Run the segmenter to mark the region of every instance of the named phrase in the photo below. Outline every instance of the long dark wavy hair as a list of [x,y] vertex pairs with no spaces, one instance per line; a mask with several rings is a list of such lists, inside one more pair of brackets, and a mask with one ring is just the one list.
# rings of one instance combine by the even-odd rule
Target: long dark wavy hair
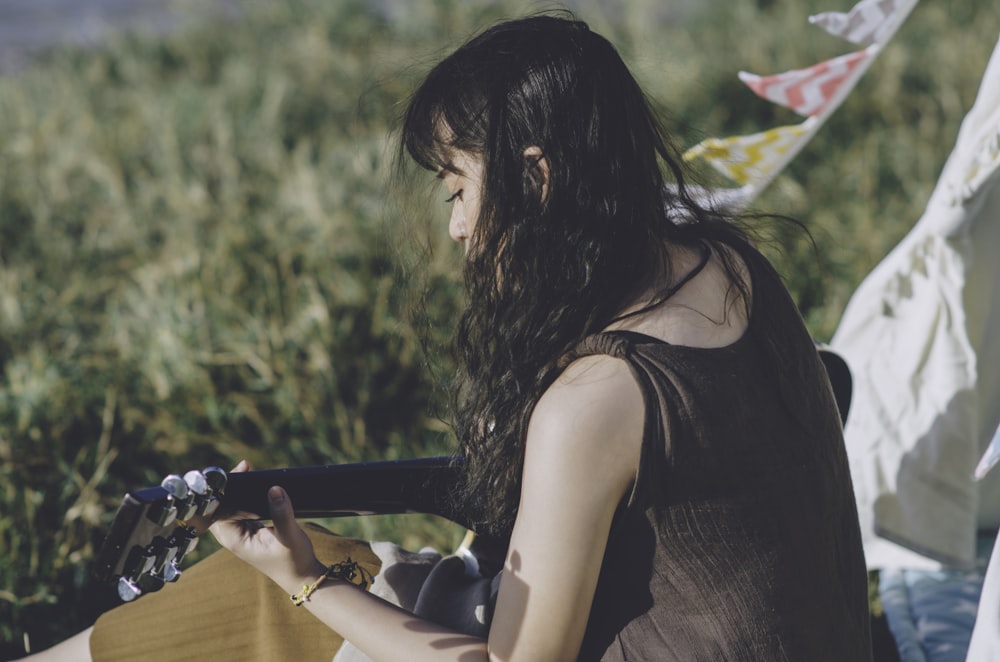
[[[432,170],[452,168],[451,157],[457,150],[479,156],[485,169],[480,210],[464,271],[470,301],[454,334],[460,370],[453,421],[468,471],[461,497],[480,528],[500,536],[509,534],[517,510],[527,424],[536,401],[558,375],[557,360],[586,336],[601,330],[650,289],[662,290],[672,277],[668,245],[722,242],[739,250],[746,245],[743,233],[721,216],[697,205],[688,193],[678,161],[646,97],[612,45],[584,23],[563,16],[542,15],[501,23],[481,33],[433,68],[411,100],[403,120],[402,147],[420,165]],[[540,148],[548,167],[548,188],[543,196],[544,169],[524,152],[533,145]],[[736,289],[746,298],[746,287],[732,261],[725,263]]]

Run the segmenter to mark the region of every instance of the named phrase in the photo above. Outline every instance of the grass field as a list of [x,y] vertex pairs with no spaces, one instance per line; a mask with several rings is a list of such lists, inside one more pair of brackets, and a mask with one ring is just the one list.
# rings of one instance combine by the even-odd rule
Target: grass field
[[[449,365],[444,346],[461,299],[457,250],[447,245],[443,204],[423,191],[431,177],[392,187],[393,127],[409,89],[441,54],[496,18],[541,9],[540,3],[409,2],[390,15],[375,13],[363,1],[256,3],[240,23],[202,27],[159,38],[124,37],[100,50],[64,50],[45,55],[28,71],[0,79],[0,638],[12,651],[27,637],[37,650],[88,624],[113,601],[108,588],[94,585],[87,566],[124,489],[157,483],[165,473],[212,464],[229,466],[243,456],[262,467],[429,455],[451,448],[441,406]],[[922,2],[846,103],[756,205],[803,220],[816,244],[787,224],[772,224],[765,249],[783,272],[816,338],[829,339],[848,297],[862,278],[918,218],[974,93],[1000,26],[997,11],[973,0]],[[604,3],[576,2],[581,17],[612,39],[664,110],[680,148],[710,136],[739,135],[798,121],[796,115],[755,98],[735,77],[739,69],[766,74],[799,68],[853,49],[806,23],[810,12],[851,8],[806,0],[686,3],[674,13],[653,1]],[[411,545],[453,546],[462,532],[419,518],[382,518],[336,525],[350,535],[390,537]]]

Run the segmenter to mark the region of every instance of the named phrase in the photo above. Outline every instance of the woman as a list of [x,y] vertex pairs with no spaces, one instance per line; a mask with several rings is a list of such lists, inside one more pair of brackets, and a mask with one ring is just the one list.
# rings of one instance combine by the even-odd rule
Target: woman
[[[465,247],[469,303],[456,332],[461,370],[454,423],[469,472],[461,494],[482,529],[510,541],[487,631],[480,636],[417,617],[339,579],[320,579],[325,572],[281,488],[270,490],[273,527],[263,528],[235,520],[216,522],[211,529],[224,546],[303,602],[303,608],[376,660],[462,659],[749,660],[870,660],[866,577],[854,502],[836,407],[812,341],[776,273],[730,221],[694,203],[643,94],[612,46],[582,23],[546,15],[496,25],[435,66],[412,100],[403,127],[403,147],[442,180],[453,206],[448,232]],[[296,609],[287,603],[270,607],[275,611]]]
[[[487,641],[462,635],[393,608],[343,582],[327,582],[306,605],[322,620],[375,659],[744,659],[863,660],[869,655],[865,573],[852,494],[835,407],[810,339],[773,270],[728,222],[698,208],[684,193],[668,194],[660,164],[681,181],[642,93],[610,44],[581,23],[543,16],[497,25],[436,66],[416,93],[405,118],[403,141],[412,158],[441,177],[453,204],[449,232],[465,246],[470,304],[456,331],[463,378],[455,424],[470,471],[465,492],[487,531],[511,538]],[[213,528],[222,543],[291,593],[323,574],[280,489],[274,489],[275,527],[246,536],[237,522],[218,523]]]

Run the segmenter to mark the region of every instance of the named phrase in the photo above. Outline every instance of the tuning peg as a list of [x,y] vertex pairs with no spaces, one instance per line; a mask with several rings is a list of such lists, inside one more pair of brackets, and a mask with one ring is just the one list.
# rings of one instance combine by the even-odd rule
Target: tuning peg
[[205,474],[197,470],[191,470],[186,473],[183,480],[194,493],[198,495],[203,495],[207,493],[209,488]]
[[195,494],[184,478],[176,474],[172,474],[165,477],[161,483],[161,487],[169,493],[173,499],[173,503],[177,511],[176,517],[182,520],[186,520],[196,514],[196,504],[194,504]]
[[182,572],[175,560],[165,565],[162,573],[162,577],[165,582],[176,582],[181,576]]
[[175,534],[170,540],[165,541],[165,547],[158,556],[155,571],[150,574],[163,582],[174,582],[178,580],[181,574],[179,565],[183,556],[189,549],[189,538],[181,538],[178,543],[178,538]]
[[172,474],[165,477],[161,483],[161,487],[171,494],[175,499],[182,500],[187,498],[190,492],[190,488],[183,478],[176,474]]
[[216,497],[210,497],[209,499],[205,500],[200,509],[199,514],[207,518],[213,517],[221,502]]
[[220,505],[218,495],[222,494],[228,481],[228,477],[225,471],[218,467],[212,466],[206,468],[202,471],[208,487],[207,498],[202,508],[202,514],[207,517],[212,517]]
[[165,501],[161,503],[152,504],[146,512],[146,518],[158,526],[163,527],[168,527],[173,524],[178,515],[178,511],[175,506],[175,502],[169,501]]
[[190,530],[178,527],[170,538],[168,543],[176,550],[171,560],[176,564],[180,563],[187,553],[193,550],[197,545],[199,538],[193,534]]
[[130,602],[141,596],[143,592],[138,585],[125,576],[119,577],[118,588],[118,596],[125,602]]
[[148,578],[152,571],[156,562],[154,550],[150,547],[134,546],[127,557],[122,575],[119,579],[118,588],[119,597],[126,602],[134,600],[146,592],[152,590],[156,591],[158,587],[150,583]]
[[136,582],[124,577],[120,577],[118,585],[118,596],[125,602],[133,601],[147,592],[153,592],[157,591],[163,587],[164,583],[162,579],[149,575],[145,575]]
[[[183,479],[190,490],[190,502],[193,506],[193,513],[200,516],[211,517],[219,506],[219,502],[214,493],[223,489],[227,481],[226,473],[217,467],[208,467],[205,472],[194,470],[190,471],[185,474]],[[182,517],[183,520],[189,517]]]
[[216,494],[224,491],[228,478],[227,473],[219,467],[211,466],[204,469],[202,472],[206,479],[209,488]]
[[130,551],[123,566],[122,575],[132,580],[137,581],[142,575],[151,571],[155,563],[155,552],[148,547],[143,547],[136,545]]

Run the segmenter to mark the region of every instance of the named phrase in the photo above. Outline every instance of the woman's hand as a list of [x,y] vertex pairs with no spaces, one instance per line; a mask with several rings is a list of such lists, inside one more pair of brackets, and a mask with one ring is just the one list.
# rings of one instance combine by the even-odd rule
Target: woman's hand
[[[214,522],[209,529],[222,546],[269,577],[290,594],[299,592],[305,584],[310,584],[325,571],[325,567],[316,559],[312,543],[295,519],[292,504],[286,492],[279,486],[269,488],[268,497],[272,526],[266,526],[254,515],[238,513],[230,518]],[[250,467],[244,459],[233,469],[233,473],[246,472]]]

